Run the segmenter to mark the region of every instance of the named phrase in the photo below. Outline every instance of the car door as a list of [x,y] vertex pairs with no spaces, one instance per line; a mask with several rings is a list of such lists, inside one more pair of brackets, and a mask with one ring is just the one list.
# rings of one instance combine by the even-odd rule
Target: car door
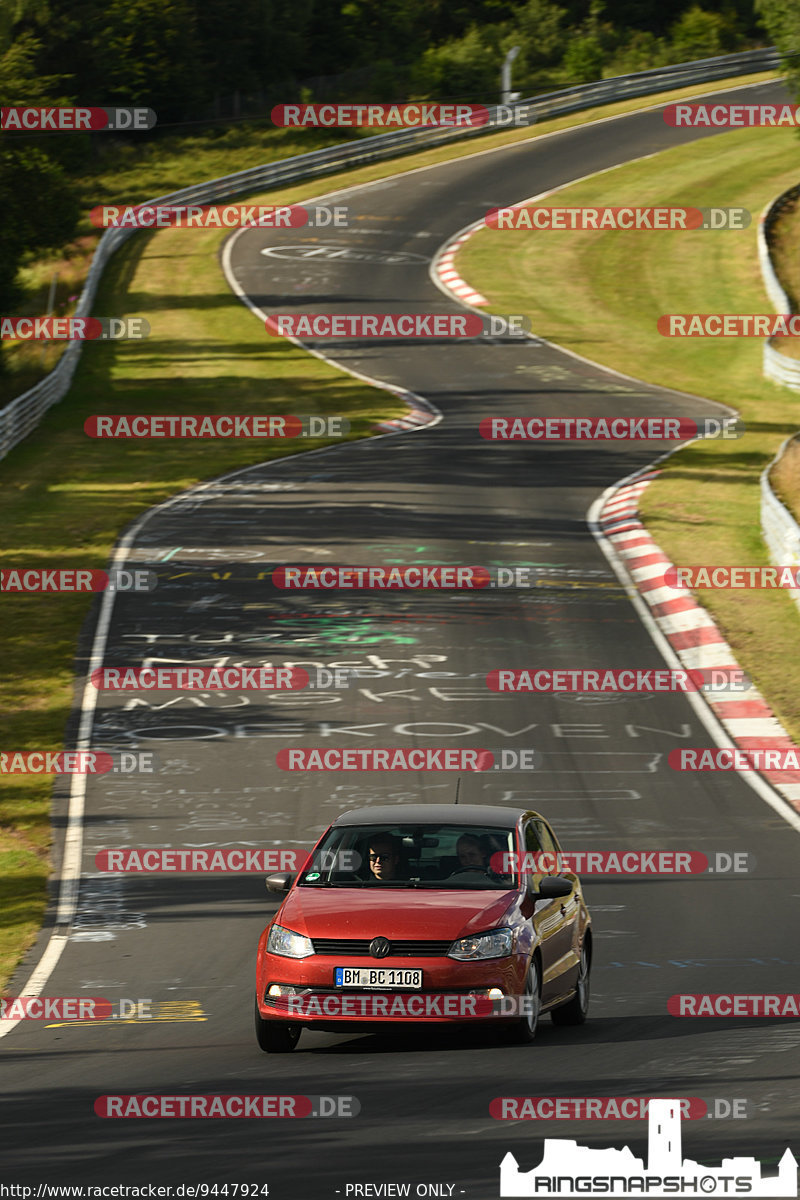
[[[547,1004],[559,996],[564,989],[562,977],[562,961],[566,952],[563,931],[564,919],[561,910],[561,898],[536,900],[532,921],[541,950],[542,962],[542,1003]],[[538,822],[528,819],[523,831],[526,859],[526,864],[532,862],[536,865],[548,865],[539,863],[539,856],[545,851]],[[540,880],[550,874],[557,874],[557,860],[553,860],[553,870],[526,870],[537,886]]]
[[580,912],[580,897],[577,887],[578,879],[574,872],[559,871],[562,855],[560,846],[553,832],[546,821],[539,819],[531,822],[544,852],[548,857],[545,864],[552,865],[547,874],[560,875],[572,884],[571,894],[556,899],[552,904],[558,911],[558,922],[551,940],[553,952],[553,995],[557,996],[571,991],[576,982],[579,964],[578,923]]

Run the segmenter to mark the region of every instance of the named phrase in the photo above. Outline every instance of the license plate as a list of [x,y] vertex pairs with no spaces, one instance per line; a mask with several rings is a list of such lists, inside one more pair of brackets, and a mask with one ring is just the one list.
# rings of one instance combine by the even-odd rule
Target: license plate
[[369,988],[374,987],[417,989],[422,988],[422,969],[386,968],[364,968],[336,967],[334,974],[335,985],[341,987]]

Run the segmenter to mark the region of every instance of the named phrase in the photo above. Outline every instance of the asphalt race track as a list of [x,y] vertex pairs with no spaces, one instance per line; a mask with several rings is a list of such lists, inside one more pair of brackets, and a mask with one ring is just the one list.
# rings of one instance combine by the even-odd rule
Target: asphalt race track
[[[721,415],[719,405],[619,378],[535,341],[500,338],[488,343],[314,342],[333,361],[426,398],[444,417],[435,425],[250,469],[153,511],[136,535],[129,561],[158,571],[156,593],[116,598],[103,661],[108,666],[192,663],[340,664],[375,669],[348,690],[263,697],[256,693],[100,694],[92,738],[94,748],[156,753],[157,775],[89,777],[81,888],[70,940],[43,992],[47,995],[150,999],[155,1020],[52,1024],[21,1022],[1,1042],[2,1181],[90,1184],[267,1183],[270,1197],[345,1197],[347,1184],[451,1184],[439,1194],[480,1199],[498,1195],[499,1161],[511,1149],[524,1170],[538,1164],[544,1135],[646,1153],[646,1122],[501,1122],[488,1114],[493,1097],[669,1095],[748,1100],[748,1119],[683,1122],[684,1150],[708,1166],[731,1154],[754,1155],[772,1172],[787,1145],[800,1154],[799,1028],[789,1020],[679,1020],[666,1012],[673,993],[800,993],[798,834],[738,776],[729,773],[677,774],[666,763],[670,749],[713,744],[694,709],[681,695],[510,697],[487,693],[484,675],[497,667],[658,667],[663,661],[587,527],[586,512],[602,490],[656,458],[666,444],[492,443],[477,436],[483,416]],[[305,1034],[293,1055],[261,1054],[252,1032],[255,947],[268,913],[277,906],[258,875],[98,875],[93,856],[104,847],[310,846],[334,814],[365,803],[452,800],[451,774],[291,774],[274,763],[284,746],[534,746],[543,756],[540,770],[464,776],[460,802],[535,806],[551,820],[566,849],[749,852],[756,864],[750,872],[677,879],[585,879],[596,934],[592,1009],[584,1028],[558,1029],[545,1019],[533,1047],[507,1048],[489,1034],[420,1031],[397,1036]],[[350,229],[243,231],[229,248],[232,277],[251,304],[266,312],[458,312],[429,278],[428,263],[443,242],[487,211],[708,132],[668,128],[656,109],[484,154],[465,146],[466,158],[330,197],[351,207]],[[532,566],[533,587],[468,593],[280,592],[269,571],[283,564],[417,564]],[[361,1105],[358,1117],[296,1120],[109,1120],[93,1113],[95,1098],[118,1093],[354,1095]],[[48,928],[8,992],[17,995],[47,944]],[[748,88],[748,101],[775,100],[777,87]],[[80,669],[88,667],[93,628],[85,630]],[[66,794],[56,800],[62,835]]]

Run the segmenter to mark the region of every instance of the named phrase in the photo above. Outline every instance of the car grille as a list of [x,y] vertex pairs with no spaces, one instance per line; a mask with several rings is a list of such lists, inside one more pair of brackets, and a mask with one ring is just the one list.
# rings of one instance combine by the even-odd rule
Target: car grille
[[[451,940],[443,941],[390,939],[390,949],[385,958],[402,957],[445,957],[453,944]],[[360,956],[375,960],[368,950],[372,939],[339,939],[313,938],[312,943],[316,954],[326,956]]]

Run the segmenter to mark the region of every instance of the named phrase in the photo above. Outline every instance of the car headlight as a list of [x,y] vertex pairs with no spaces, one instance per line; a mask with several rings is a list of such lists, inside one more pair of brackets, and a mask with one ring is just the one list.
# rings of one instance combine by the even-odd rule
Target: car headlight
[[311,939],[274,923],[270,930],[267,943],[267,951],[274,954],[295,959],[302,959],[315,954]]
[[513,952],[513,931],[508,927],[460,939],[451,946],[447,956],[462,961],[470,961],[484,959],[507,957]]

